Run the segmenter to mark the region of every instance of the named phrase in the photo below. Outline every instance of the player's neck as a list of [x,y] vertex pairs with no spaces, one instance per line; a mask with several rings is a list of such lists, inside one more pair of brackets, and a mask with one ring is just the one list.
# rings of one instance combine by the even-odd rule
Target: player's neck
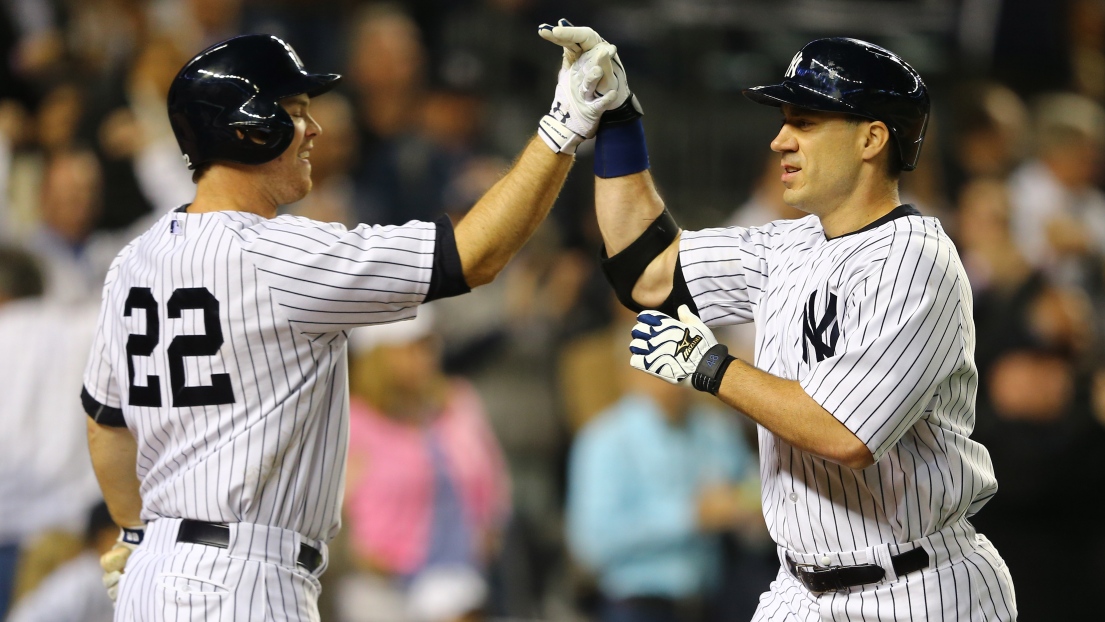
[[897,183],[893,182],[888,184],[868,185],[860,185],[854,193],[840,202],[833,208],[825,213],[818,215],[827,238],[831,239],[857,231],[885,215],[901,204]]
[[278,204],[260,177],[227,167],[213,167],[199,180],[195,199],[187,209],[187,213],[200,213],[222,211],[239,211],[257,214],[266,218],[274,218],[277,214]]

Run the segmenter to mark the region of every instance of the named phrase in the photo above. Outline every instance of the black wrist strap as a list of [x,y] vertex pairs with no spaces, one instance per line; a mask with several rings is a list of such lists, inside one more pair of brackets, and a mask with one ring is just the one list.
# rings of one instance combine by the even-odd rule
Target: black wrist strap
[[708,350],[700,361],[692,377],[692,386],[697,390],[707,392],[716,396],[727,368],[736,359],[728,354],[728,350],[725,345],[720,343],[714,345]]
[[634,95],[630,94],[626,101],[618,107],[614,109],[606,111],[600,116],[600,127],[629,122],[634,120],[643,116],[636,108],[633,104]]

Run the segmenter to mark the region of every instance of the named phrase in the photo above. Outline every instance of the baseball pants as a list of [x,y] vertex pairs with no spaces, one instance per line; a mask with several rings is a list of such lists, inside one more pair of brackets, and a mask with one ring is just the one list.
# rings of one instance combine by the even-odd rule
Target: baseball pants
[[159,519],[148,524],[143,544],[130,556],[122,577],[114,618],[116,622],[262,622],[319,622],[318,601],[320,587],[318,579],[328,564],[325,544],[308,542],[323,553],[323,562],[312,574],[296,563],[302,537],[297,533],[279,528],[242,523],[230,525],[229,545],[225,549],[206,545],[176,542],[180,519]]
[[[996,622],[1015,621],[1017,617],[1016,601],[1011,576],[1005,563],[991,543],[964,521],[909,545],[884,545],[861,551],[810,555],[800,555],[780,548],[781,569],[767,592],[762,595],[752,622],[849,622],[926,620],[930,622]],[[811,592],[787,570],[786,555],[798,563],[823,564],[822,557],[829,557],[832,565],[876,563],[888,571],[881,582],[819,594]],[[910,550],[920,545],[929,553],[930,565],[924,569],[897,578],[889,559],[890,555]]]

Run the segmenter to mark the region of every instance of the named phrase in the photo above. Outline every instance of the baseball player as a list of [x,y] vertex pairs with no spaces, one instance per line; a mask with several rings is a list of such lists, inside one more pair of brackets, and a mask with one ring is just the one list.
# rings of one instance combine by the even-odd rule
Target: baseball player
[[594,131],[599,115],[617,93],[593,94],[603,71],[594,64],[573,73],[563,66],[552,109],[513,167],[453,229],[447,219],[386,227],[362,225],[352,229],[291,216],[277,216],[277,206],[300,200],[311,188],[310,152],[322,131],[310,114],[310,101],[337,85],[340,75],[308,73],[292,48],[274,35],[247,35],[221,42],[195,56],[176,76],[168,97],[169,118],[197,186],[195,201],[166,215],[119,254],[106,277],[98,331],[88,362],[83,393],[93,465],[113,517],[123,528],[118,545],[102,559],[106,584],[116,601],[116,620],[318,620],[319,577],[328,563],[327,545],[339,528],[348,430],[347,331],[353,327],[414,318],[419,303],[460,294],[491,280],[545,217],[572,163],[575,146]]
[[[857,39],[833,38],[809,42],[792,60],[781,83],[744,90],[749,100],[781,108],[781,128],[770,147],[780,155],[780,176],[786,202],[810,215],[761,227],[680,231],[657,193],[649,173],[639,106],[630,95],[621,62],[607,49],[619,93],[597,133],[595,169],[598,217],[606,247],[605,272],[622,302],[641,312],[632,334],[631,365],[656,376],[713,394],[759,423],[763,508],[782,565],[760,602],[754,620],[1015,620],[1015,597],[1008,569],[996,550],[968,521],[998,489],[987,450],[971,439],[977,385],[971,291],[957,252],[938,221],[899,201],[898,174],[916,167],[929,113],[929,99],[923,79],[895,53]],[[731,357],[707,327],[754,321],[757,327],[755,365]],[[541,35],[578,51],[608,46],[591,29],[560,27]]]

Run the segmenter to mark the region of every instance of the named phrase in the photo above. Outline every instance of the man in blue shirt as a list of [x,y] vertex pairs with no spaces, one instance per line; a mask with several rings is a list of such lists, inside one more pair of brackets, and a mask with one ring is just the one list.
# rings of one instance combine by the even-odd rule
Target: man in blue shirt
[[763,520],[758,508],[758,488],[742,496],[735,486],[755,463],[734,422],[715,409],[693,404],[693,393],[648,376],[626,372],[624,379],[628,389],[623,398],[586,426],[577,437],[571,453],[568,498],[568,537],[574,556],[595,574],[604,599],[602,622],[685,622],[717,577],[720,554],[718,532]]

